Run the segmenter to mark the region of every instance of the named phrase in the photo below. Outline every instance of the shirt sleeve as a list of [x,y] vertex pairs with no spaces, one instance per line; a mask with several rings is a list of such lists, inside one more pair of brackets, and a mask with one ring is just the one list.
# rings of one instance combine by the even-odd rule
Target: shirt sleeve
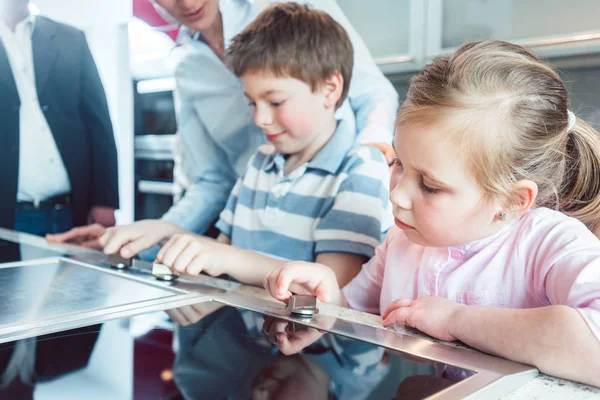
[[398,95],[390,81],[385,77],[376,64],[363,40],[353,27],[337,3],[332,0],[321,0],[309,4],[328,13],[333,18],[344,27],[350,38],[354,51],[354,63],[351,82],[348,95],[348,99],[356,120],[356,126],[358,133],[357,142],[363,144],[378,142],[390,144],[393,138],[395,119],[399,104]]
[[388,192],[387,187],[389,169],[381,153],[374,148],[365,145],[347,162],[351,163],[355,161],[360,164],[348,172],[347,176],[341,184],[330,209],[326,211],[317,225],[314,233],[315,245],[315,254],[326,252],[350,253],[370,257],[374,255],[374,249],[381,243],[382,223],[387,205]]
[[207,132],[194,109],[191,101],[182,101],[178,113],[178,134],[181,141],[181,167],[185,172],[190,184],[185,190],[183,197],[169,209],[162,219],[171,222],[188,230],[198,233],[204,233],[216,219],[225,206],[229,195],[237,179],[236,173],[226,161],[227,157],[223,150],[217,145]]
[[231,239],[233,224],[234,215],[243,183],[243,178],[239,178],[230,195],[224,210],[221,213],[218,221],[216,224],[216,228],[222,233]]
[[390,230],[382,244],[376,248],[374,256],[366,263],[363,266],[360,273],[349,283],[342,289],[345,298],[348,304],[349,308],[374,314],[380,314],[380,299],[382,288],[388,246],[394,231]]
[[537,293],[544,293],[551,304],[559,304],[566,305],[578,310],[596,337],[600,340],[600,242],[582,223],[572,218],[568,218],[552,227],[544,239],[537,253],[539,258],[534,279]]

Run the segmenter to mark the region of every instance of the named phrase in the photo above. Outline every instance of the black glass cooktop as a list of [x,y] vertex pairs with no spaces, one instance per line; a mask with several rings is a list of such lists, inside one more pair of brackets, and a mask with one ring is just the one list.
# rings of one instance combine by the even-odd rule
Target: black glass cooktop
[[[471,376],[473,372],[391,351],[357,340],[320,332],[297,323],[274,319],[256,313],[214,303],[203,304],[162,312],[0,345],[0,399],[13,399],[239,399],[422,399]],[[273,343],[282,337],[291,344],[301,340],[309,344],[299,354],[285,355]]]

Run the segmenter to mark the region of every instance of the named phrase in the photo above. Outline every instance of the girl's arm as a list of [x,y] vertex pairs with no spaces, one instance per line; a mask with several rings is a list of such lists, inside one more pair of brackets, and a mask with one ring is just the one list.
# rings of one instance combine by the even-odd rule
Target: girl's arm
[[535,366],[543,373],[594,385],[600,387],[600,342],[577,310],[563,305],[554,305],[546,307],[530,309],[503,309],[475,306],[457,306],[453,318],[449,319],[448,331],[452,337],[485,352]]

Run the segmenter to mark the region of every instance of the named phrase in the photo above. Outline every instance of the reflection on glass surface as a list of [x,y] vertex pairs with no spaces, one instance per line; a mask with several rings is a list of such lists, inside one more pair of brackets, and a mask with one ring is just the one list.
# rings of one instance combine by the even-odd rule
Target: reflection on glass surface
[[[68,393],[73,398],[100,399],[257,399],[422,399],[470,376],[471,372],[390,351],[356,340],[318,332],[301,324],[272,320],[292,336],[297,333],[307,332],[317,339],[300,353],[286,356],[273,345],[263,330],[263,315],[210,302],[193,308],[169,310],[170,319],[165,313],[155,313],[105,324],[98,338],[99,326],[83,328],[31,340],[0,345],[0,369],[8,381],[1,384],[0,398],[30,398],[34,390],[36,399],[53,399],[57,393]],[[173,323],[173,317],[184,322],[185,326]]]
[[59,251],[53,251],[38,247],[32,246],[25,244],[20,244],[0,239],[0,263],[23,261],[51,257],[59,257],[64,255],[64,253]]
[[33,399],[36,385],[58,380],[69,374],[82,369],[87,365],[99,336],[101,325],[91,326],[14,342],[0,344],[0,399],[17,399],[22,400]]

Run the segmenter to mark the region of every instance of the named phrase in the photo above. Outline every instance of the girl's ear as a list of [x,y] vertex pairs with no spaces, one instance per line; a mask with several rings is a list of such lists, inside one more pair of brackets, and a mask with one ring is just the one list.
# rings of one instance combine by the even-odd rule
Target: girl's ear
[[340,72],[336,72],[326,79],[321,83],[320,90],[325,97],[325,106],[328,108],[336,106],[341,96],[343,89],[344,83],[344,79]]
[[511,198],[512,209],[515,211],[517,216],[521,216],[532,208],[537,197],[538,191],[538,187],[536,183],[527,179],[523,179],[516,182],[513,186]]

